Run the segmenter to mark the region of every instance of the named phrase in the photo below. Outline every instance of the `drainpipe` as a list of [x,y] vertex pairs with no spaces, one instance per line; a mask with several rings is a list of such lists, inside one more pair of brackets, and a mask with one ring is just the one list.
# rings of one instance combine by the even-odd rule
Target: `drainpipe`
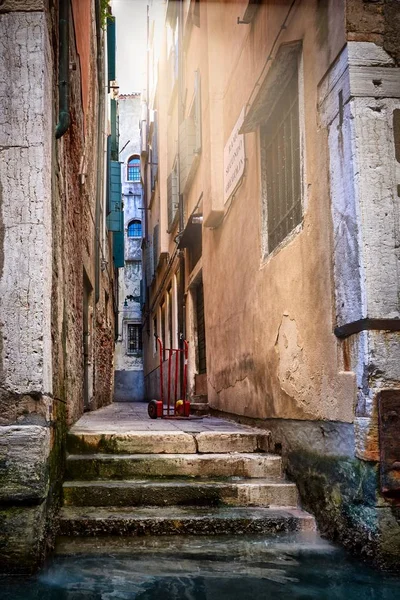
[[66,132],[70,126],[69,103],[69,83],[68,79],[69,73],[69,13],[70,5],[69,0],[60,0],[59,11],[59,119],[56,128],[56,139],[61,138]]

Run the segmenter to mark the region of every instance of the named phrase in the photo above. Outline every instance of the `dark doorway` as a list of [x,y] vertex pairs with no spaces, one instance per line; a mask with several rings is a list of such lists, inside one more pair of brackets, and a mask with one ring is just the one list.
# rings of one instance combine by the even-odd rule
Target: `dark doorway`
[[205,374],[207,369],[206,360],[206,334],[205,329],[204,306],[204,301],[203,282],[201,281],[196,287],[196,315],[197,337],[197,347],[198,369],[198,374]]
[[90,409],[90,402],[92,393],[91,376],[90,370],[91,362],[91,346],[92,312],[91,305],[92,287],[85,271],[83,274],[83,387],[84,409],[86,411]]

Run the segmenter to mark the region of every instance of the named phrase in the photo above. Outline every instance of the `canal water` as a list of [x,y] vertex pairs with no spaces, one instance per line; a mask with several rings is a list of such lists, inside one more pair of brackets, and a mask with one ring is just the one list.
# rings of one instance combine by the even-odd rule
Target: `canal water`
[[30,577],[0,579],[0,600],[253,600],[343,600],[400,600],[400,577],[380,573],[353,559],[341,549],[322,540],[312,533],[298,535],[279,535],[273,538],[255,537],[181,537],[92,540],[88,539],[60,540],[56,555],[38,575]]

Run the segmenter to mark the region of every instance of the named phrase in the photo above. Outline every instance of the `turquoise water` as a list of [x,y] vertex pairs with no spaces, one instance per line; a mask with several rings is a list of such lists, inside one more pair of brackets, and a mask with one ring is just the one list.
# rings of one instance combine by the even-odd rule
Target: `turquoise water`
[[127,540],[77,540],[61,542],[56,556],[37,576],[29,578],[0,578],[0,600],[233,600],[281,599],[302,600],[392,600],[400,598],[400,577],[382,574],[352,559],[342,550],[314,537],[305,538],[304,533],[301,537],[280,536],[273,539],[260,537],[164,538],[147,538]]

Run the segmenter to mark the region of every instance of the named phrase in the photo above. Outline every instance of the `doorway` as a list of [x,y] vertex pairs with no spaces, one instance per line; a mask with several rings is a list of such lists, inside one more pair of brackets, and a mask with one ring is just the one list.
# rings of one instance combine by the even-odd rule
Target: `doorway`
[[83,388],[84,410],[86,411],[90,410],[91,401],[93,393],[93,375],[91,367],[92,365],[92,317],[93,313],[92,302],[92,293],[93,289],[91,285],[88,277],[85,271],[83,273]]
[[195,293],[196,297],[195,308],[196,317],[197,339],[197,360],[198,374],[200,375],[205,374],[207,370],[206,359],[206,336],[204,312],[204,295],[203,284],[202,279],[198,285],[197,284]]

